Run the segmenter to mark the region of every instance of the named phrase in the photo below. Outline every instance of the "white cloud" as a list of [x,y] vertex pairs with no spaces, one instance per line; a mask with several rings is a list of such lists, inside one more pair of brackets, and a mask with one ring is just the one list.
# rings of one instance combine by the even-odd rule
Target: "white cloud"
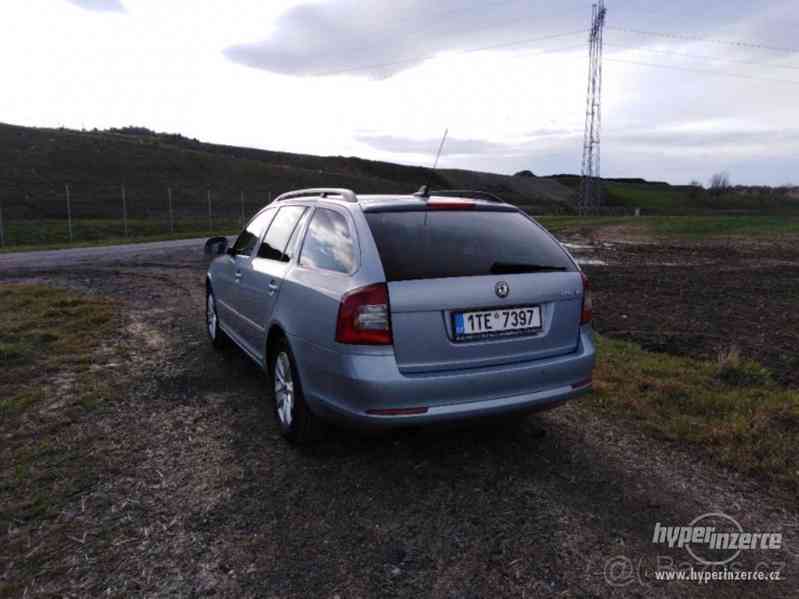
[[69,2],[87,10],[103,12],[125,12],[125,8],[121,1],[122,0],[66,0]]

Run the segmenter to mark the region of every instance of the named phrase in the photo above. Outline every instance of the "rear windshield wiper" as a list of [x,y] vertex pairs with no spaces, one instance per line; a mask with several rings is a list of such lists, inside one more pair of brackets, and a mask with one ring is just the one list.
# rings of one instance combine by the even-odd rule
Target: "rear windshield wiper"
[[542,272],[561,272],[569,270],[566,267],[525,263],[503,262],[496,262],[490,267],[491,274],[516,274]]

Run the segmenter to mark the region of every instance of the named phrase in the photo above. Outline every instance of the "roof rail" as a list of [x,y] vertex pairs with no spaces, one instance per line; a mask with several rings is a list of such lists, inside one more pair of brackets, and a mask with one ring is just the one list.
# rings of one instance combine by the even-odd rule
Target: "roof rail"
[[451,197],[459,197],[479,200],[483,200],[493,202],[504,203],[506,202],[496,195],[489,192],[475,190],[453,189],[447,189],[445,190],[431,190],[427,191],[428,196]]
[[339,196],[345,201],[355,203],[358,201],[355,192],[349,189],[339,188],[309,188],[298,190],[290,191],[282,194],[275,199],[275,202],[299,197],[312,196],[318,196],[324,198],[330,196]]

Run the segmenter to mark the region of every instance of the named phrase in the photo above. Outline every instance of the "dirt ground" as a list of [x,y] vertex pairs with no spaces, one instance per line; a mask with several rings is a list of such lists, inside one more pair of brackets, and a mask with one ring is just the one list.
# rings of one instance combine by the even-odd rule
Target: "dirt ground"
[[[120,396],[79,420],[65,423],[54,442],[74,450],[93,472],[84,487],[67,501],[58,517],[43,521],[12,520],[0,533],[0,581],[10,596],[439,597],[603,597],[796,596],[799,571],[799,517],[796,502],[685,451],[591,414],[589,398],[546,414],[470,426],[409,430],[369,436],[336,430],[319,446],[300,450],[283,443],[271,414],[265,376],[239,352],[213,352],[203,330],[204,259],[181,251],[154,261],[138,259],[100,267],[74,266],[66,270],[0,274],[0,280],[37,280],[117,298],[126,308],[115,343],[124,345],[131,359],[114,373]],[[797,255],[709,246],[690,249],[617,244],[584,252],[611,264],[588,267],[596,292],[596,324],[599,331],[631,337],[659,350],[708,355],[735,343],[746,355],[764,360],[783,381],[795,385],[796,298]],[[701,514],[721,510],[737,519],[747,531],[782,531],[786,543],[782,551],[744,551],[738,566],[781,569],[783,582],[657,583],[651,574],[658,563],[691,561],[685,551],[652,544],[655,522],[682,527]]]
[[[776,242],[718,240],[699,242],[657,242],[636,237],[632,239],[620,228],[609,227],[588,235],[573,237],[575,255],[589,261],[584,267],[595,289],[595,326],[602,334],[633,340],[649,350],[714,359],[722,352],[737,348],[744,357],[758,361],[771,370],[778,381],[792,387],[799,386],[799,289],[799,240]],[[592,265],[590,261],[602,261],[607,265]]]

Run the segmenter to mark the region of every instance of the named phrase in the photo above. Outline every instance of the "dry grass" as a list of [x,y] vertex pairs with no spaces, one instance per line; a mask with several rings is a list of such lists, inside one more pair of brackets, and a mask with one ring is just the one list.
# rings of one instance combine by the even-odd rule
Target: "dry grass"
[[743,358],[735,347],[723,353],[717,361],[706,361],[645,351],[629,342],[600,338],[600,359],[596,374],[596,392],[594,401],[587,403],[614,417],[635,421],[645,429],[674,441],[689,443],[724,464],[747,473],[785,484],[792,489],[799,489],[799,391],[773,384],[770,373],[756,362]]
[[0,421],[4,426],[30,409],[41,409],[48,400],[52,400],[68,387],[83,399],[95,393],[96,382],[90,374],[93,357],[113,325],[114,315],[113,305],[105,300],[80,296],[74,293],[41,285],[3,285],[0,290],[0,383],[5,391],[0,401]]
[[720,381],[732,386],[741,386],[745,387],[769,385],[773,382],[771,374],[768,370],[753,360],[748,360],[742,357],[740,351],[737,347],[731,347],[730,349],[720,352],[718,359],[718,377]]
[[[92,456],[84,455],[85,447],[76,432],[88,411],[112,397],[112,383],[94,365],[105,362],[113,353],[104,346],[116,325],[115,306],[107,301],[41,285],[5,285],[0,286],[0,386],[4,390],[0,399],[0,529],[0,535],[31,526],[41,526],[62,517],[66,503],[96,481],[98,475]],[[12,547],[28,557],[24,565],[35,571],[42,566],[34,547],[22,548],[7,540],[0,542],[11,553]],[[0,595],[14,596],[20,589],[6,587],[0,578]]]

